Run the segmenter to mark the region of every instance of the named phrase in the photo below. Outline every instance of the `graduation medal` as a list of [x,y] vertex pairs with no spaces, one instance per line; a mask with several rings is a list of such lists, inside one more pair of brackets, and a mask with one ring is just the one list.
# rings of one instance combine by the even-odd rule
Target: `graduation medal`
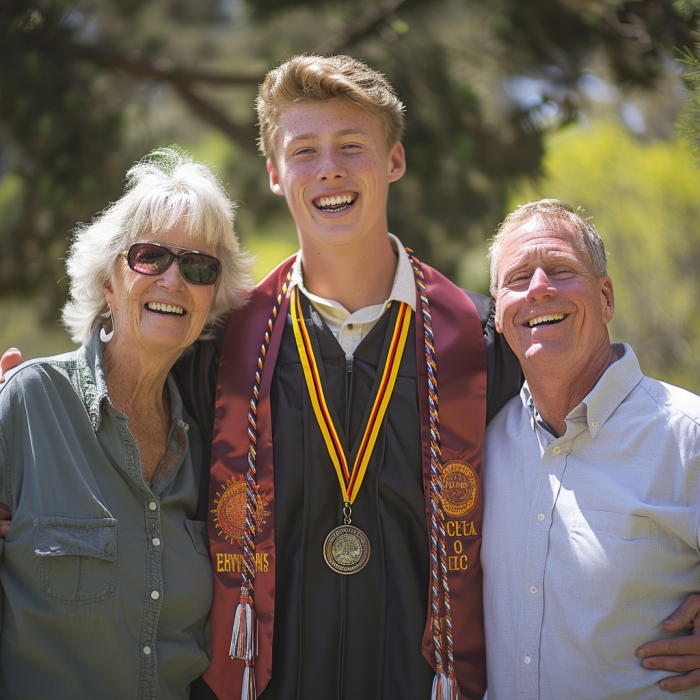
[[343,575],[353,574],[361,570],[369,560],[370,554],[369,540],[363,531],[352,525],[352,505],[363,481],[369,462],[393,389],[404,349],[411,318],[411,308],[405,303],[401,303],[377,394],[354,464],[350,467],[330,414],[321,383],[319,370],[303,317],[298,291],[296,287],[292,290],[290,302],[295,338],[314,412],[338,478],[344,502],[344,523],[330,532],[325,541],[323,551],[325,561],[332,570]]

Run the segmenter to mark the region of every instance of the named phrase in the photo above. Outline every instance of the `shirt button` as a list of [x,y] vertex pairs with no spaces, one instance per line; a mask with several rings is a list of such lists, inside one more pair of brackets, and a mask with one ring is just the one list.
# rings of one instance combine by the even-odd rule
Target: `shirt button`
[[151,654],[151,649],[149,646],[145,646],[144,645],[143,650],[144,655],[148,655],[147,656]]
[[352,331],[354,327],[354,325],[352,324],[348,324],[347,328]]
[[155,501],[154,503],[153,501],[149,503],[149,508],[151,511],[155,511],[157,509],[157,505]]
[[158,538],[153,538],[152,543],[155,546],[159,546],[160,544],[160,539]]
[[529,664],[531,661],[531,659],[529,655],[526,655],[524,659],[524,663],[527,664]]
[[593,421],[591,424],[593,428],[594,428],[598,427],[598,423],[597,421]]
[[105,544],[104,550],[107,555],[110,556],[113,554],[113,548],[111,544],[107,544],[106,546]]
[[535,586],[531,586],[530,588],[530,592],[533,594],[537,593],[537,588]]
[[151,598],[155,600],[159,599],[160,595],[159,591],[155,590],[151,592]]
[[555,446],[553,449],[553,453],[556,455],[560,454],[561,450],[562,449],[558,446]]
[[537,516],[538,521],[542,521],[545,519],[545,515],[543,513],[539,513]]

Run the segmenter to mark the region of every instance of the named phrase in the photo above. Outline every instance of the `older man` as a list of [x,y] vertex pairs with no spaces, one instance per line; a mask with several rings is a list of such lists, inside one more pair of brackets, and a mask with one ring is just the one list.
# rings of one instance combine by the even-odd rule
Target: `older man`
[[[526,380],[519,397],[512,398],[489,426],[485,446],[485,506],[483,550],[489,700],[585,698],[657,698],[661,689],[691,688],[698,680],[692,675],[670,678],[664,669],[687,670],[697,665],[697,656],[653,657],[641,663],[634,655],[645,640],[680,634],[681,624],[660,624],[688,595],[700,587],[699,527],[700,523],[700,397],[644,376],[629,344],[611,345],[607,328],[614,311],[613,285],[607,274],[604,246],[595,228],[561,201],[545,200],[524,205],[507,218],[491,246],[492,291],[497,301],[496,326],[519,358]],[[653,653],[697,653],[697,638],[690,636],[643,647]]]

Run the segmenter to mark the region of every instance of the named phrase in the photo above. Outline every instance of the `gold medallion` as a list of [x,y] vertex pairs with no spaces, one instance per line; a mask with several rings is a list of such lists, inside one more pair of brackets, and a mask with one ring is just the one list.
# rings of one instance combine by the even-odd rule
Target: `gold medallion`
[[356,573],[367,565],[370,555],[370,543],[364,532],[358,528],[349,524],[340,526],[332,530],[327,537],[324,544],[324,558],[329,567],[338,574],[348,575]]

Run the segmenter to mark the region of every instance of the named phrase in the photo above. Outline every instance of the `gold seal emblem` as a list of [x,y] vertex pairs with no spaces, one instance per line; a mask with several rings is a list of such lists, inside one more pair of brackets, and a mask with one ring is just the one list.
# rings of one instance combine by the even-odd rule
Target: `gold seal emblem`
[[345,575],[353,574],[361,570],[368,562],[370,555],[370,543],[364,532],[353,525],[342,525],[331,531],[324,542],[324,558],[329,567],[337,573]]
[[444,464],[442,470],[443,478],[442,499],[445,512],[453,517],[463,516],[471,510],[475,505],[478,492],[478,482],[476,473],[468,463],[454,460]]
[[[221,535],[232,544],[235,539],[242,545],[245,527],[246,503],[246,487],[245,476],[239,482],[234,479],[228,480],[222,485],[223,490],[221,493],[217,491],[216,497],[213,503],[215,507],[211,511],[214,515],[214,523],[219,535]],[[271,513],[263,508],[269,504],[263,501],[258,492],[254,515],[256,532],[260,532],[264,523],[264,517]]]

